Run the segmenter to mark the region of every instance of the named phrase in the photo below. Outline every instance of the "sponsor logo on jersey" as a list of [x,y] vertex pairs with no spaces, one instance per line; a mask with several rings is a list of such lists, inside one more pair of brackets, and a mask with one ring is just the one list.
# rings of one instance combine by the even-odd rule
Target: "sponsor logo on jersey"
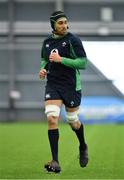
[[49,47],[49,44],[46,44],[46,47]]
[[51,51],[51,55],[53,53],[57,53],[58,55],[58,49],[54,49],[52,50]]

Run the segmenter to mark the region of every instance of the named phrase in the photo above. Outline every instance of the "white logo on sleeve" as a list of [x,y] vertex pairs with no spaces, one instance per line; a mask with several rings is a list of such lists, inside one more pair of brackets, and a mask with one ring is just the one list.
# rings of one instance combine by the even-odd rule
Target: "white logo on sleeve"
[[53,53],[57,53],[58,55],[58,49],[54,49],[52,50],[51,51],[51,55]]

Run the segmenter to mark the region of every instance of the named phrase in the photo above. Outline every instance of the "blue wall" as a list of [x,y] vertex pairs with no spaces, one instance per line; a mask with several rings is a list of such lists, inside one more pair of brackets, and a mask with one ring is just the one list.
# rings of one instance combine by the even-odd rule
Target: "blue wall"
[[[99,96],[93,97],[92,96],[88,97],[82,98],[81,104],[79,112],[79,117],[81,122],[88,124],[97,123],[120,123],[124,122],[124,100],[115,97],[105,96],[103,97]],[[65,111],[63,109],[62,112],[62,116],[65,121],[66,121],[65,115]]]

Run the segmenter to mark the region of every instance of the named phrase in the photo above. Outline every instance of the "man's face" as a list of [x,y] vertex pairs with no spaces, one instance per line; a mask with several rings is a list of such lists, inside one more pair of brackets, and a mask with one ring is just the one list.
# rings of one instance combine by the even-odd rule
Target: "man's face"
[[63,17],[61,18],[59,18],[55,23],[55,30],[56,28],[55,32],[59,35],[63,35],[67,33],[68,25],[67,18]]

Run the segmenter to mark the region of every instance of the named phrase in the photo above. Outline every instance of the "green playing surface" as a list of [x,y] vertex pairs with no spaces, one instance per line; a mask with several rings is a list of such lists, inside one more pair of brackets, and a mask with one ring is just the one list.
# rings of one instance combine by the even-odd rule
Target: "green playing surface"
[[112,124],[106,125],[85,125],[85,132],[86,138],[89,148],[89,165],[85,168],[80,168],[78,160],[78,142],[74,133],[67,124],[60,123],[59,126],[60,131],[59,148],[59,159],[62,170],[61,174],[49,174],[45,172],[43,168],[44,164],[51,159],[50,149],[48,140],[47,135],[47,123],[11,123],[9,124],[5,123],[1,123],[0,126],[0,179],[124,179],[124,125],[116,125]]

